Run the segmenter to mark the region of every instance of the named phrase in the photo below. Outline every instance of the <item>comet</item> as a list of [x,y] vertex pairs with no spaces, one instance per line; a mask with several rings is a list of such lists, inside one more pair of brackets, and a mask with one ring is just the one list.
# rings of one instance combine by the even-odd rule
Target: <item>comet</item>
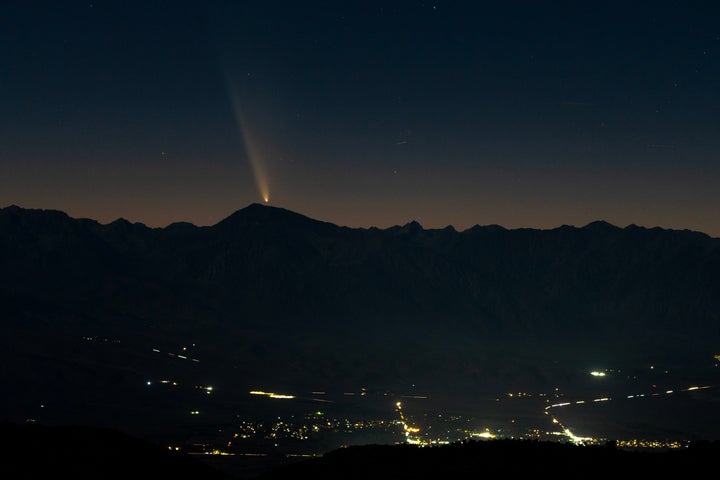
[[270,191],[267,172],[265,167],[265,163],[259,143],[257,134],[250,128],[250,123],[242,107],[237,90],[230,85],[230,94],[232,98],[234,112],[237,124],[245,146],[245,150],[251,167],[256,187],[264,203],[269,203],[270,195]]

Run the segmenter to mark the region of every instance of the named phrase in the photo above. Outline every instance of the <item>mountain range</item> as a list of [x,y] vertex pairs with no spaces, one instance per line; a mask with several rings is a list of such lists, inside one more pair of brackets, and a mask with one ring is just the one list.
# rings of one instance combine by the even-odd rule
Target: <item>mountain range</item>
[[69,385],[94,385],[87,393],[89,403],[101,388],[117,393],[121,386],[172,371],[167,357],[158,364],[157,351],[198,359],[195,370],[183,370],[189,381],[208,379],[246,393],[251,386],[281,389],[413,388],[454,397],[517,387],[544,388],[596,365],[664,363],[671,366],[710,360],[720,347],[720,240],[700,232],[631,226],[621,228],[603,221],[548,229],[507,229],[497,225],[477,225],[461,232],[452,228],[426,229],[416,222],[389,228],[350,228],[321,221],[281,208],[252,203],[210,227],[181,222],[157,229],[122,219],[106,224],[54,210],[27,209],[12,205],[0,210],[0,299],[5,357],[0,367],[3,382],[23,386],[23,393],[6,402],[6,411],[29,417],[27,403],[56,396]]

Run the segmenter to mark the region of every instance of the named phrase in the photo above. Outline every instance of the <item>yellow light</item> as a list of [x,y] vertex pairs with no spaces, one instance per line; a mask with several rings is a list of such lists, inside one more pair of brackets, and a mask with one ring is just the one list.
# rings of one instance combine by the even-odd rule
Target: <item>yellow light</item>
[[267,396],[271,398],[282,399],[292,399],[296,397],[292,395],[278,394],[270,392],[258,391],[250,391],[249,393],[253,395],[262,395]]

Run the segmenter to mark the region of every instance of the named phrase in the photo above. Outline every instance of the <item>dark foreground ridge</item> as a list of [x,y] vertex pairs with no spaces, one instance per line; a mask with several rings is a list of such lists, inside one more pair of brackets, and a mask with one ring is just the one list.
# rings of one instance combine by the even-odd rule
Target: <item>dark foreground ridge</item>
[[411,445],[372,445],[348,447],[333,451],[321,457],[277,468],[259,476],[263,480],[300,478],[327,479],[364,479],[479,478],[489,478],[493,475],[509,475],[514,479],[527,474],[543,477],[582,476],[592,474],[594,479],[604,475],[622,477],[628,474],[638,474],[647,479],[654,475],[685,474],[689,471],[701,471],[712,466],[720,451],[720,442],[696,442],[686,449],[658,452],[621,450],[612,445],[586,446],[547,441],[503,439],[499,440],[471,441],[436,447],[422,447]]
[[696,441],[685,448],[660,451],[636,451],[620,449],[612,444],[585,446],[549,441],[505,439],[460,442],[442,446],[426,447],[405,444],[387,445],[358,445],[333,450],[320,457],[288,463],[253,474],[234,474],[218,470],[201,460],[111,429],[82,426],[46,426],[34,424],[16,424],[4,422],[0,424],[2,470],[5,478],[42,480],[51,478],[96,479],[117,479],[156,478],[222,480],[240,479],[269,480],[306,478],[321,479],[368,479],[478,478],[494,475],[582,475],[591,472],[596,475],[612,475],[641,474],[644,479],[654,475],[680,474],[710,468],[720,452],[720,442]]
[[3,422],[0,426],[0,452],[2,478],[41,480],[55,478],[70,478],[74,480],[159,478],[185,479],[226,480],[234,477],[215,469],[209,465],[182,452],[171,451],[166,448],[111,429],[85,426],[47,426],[32,424],[18,424]]

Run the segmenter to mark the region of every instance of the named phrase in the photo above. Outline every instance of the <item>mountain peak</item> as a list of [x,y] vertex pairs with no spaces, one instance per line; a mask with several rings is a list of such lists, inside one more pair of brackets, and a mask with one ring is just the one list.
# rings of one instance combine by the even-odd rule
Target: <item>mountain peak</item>
[[302,215],[283,208],[267,205],[256,202],[237,210],[220,222],[221,223],[229,221],[236,221],[239,219],[252,219],[256,220],[263,219],[276,219],[281,218],[284,216],[294,216],[303,217]]
[[108,225],[110,226],[128,228],[132,226],[132,223],[126,219],[122,217],[120,217],[115,220]]
[[586,225],[584,228],[590,230],[603,231],[616,230],[619,228],[613,225],[606,221],[602,220],[596,220]]
[[273,209],[271,208],[279,208],[270,205],[258,202],[254,202],[239,210],[255,210],[267,208]]
[[410,232],[415,232],[422,231],[423,229],[422,225],[418,222],[414,220],[403,226],[403,230]]
[[424,230],[420,223],[414,220],[401,226],[400,225],[396,225],[387,229],[388,232],[392,232],[394,234],[414,234],[422,232]]
[[252,203],[247,206],[238,210],[219,222],[216,226],[224,229],[231,228],[231,229],[262,225],[267,226],[275,225],[275,227],[282,225],[284,229],[289,226],[296,228],[300,226],[314,226],[310,228],[320,225],[335,225],[317,220],[284,208],[258,203]]

